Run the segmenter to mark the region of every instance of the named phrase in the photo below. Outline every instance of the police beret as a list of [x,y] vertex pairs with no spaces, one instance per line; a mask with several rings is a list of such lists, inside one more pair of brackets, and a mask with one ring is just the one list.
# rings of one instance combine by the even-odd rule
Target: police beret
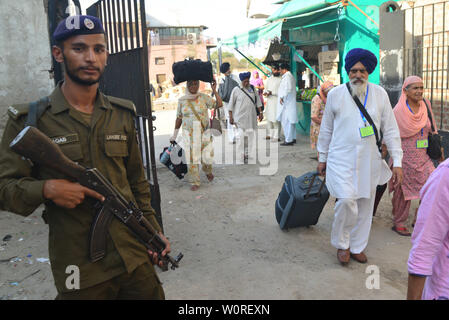
[[85,15],[79,15],[75,16],[70,16],[61,21],[54,32],[53,35],[54,40],[58,42],[68,39],[70,37],[78,35],[101,34],[105,33],[103,26],[101,22],[97,17]]

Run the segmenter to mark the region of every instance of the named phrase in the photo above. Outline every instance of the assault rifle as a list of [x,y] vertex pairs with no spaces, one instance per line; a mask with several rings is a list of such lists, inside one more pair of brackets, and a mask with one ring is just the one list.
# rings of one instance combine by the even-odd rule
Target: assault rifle
[[12,150],[35,163],[51,168],[75,180],[83,186],[93,190],[104,196],[104,202],[98,202],[95,207],[99,210],[90,229],[89,255],[92,262],[98,261],[105,256],[106,238],[109,225],[114,216],[127,226],[144,245],[148,249],[156,253],[163,264],[161,269],[166,271],[170,262],[172,270],[178,267],[183,256],[181,252],[175,259],[169,255],[161,256],[166,245],[156,230],[144,216],[141,210],[132,202],[128,202],[110,182],[95,168],[91,169],[85,168],[72,161],[64,155],[60,148],[48,137],[35,127],[26,126],[9,145]]

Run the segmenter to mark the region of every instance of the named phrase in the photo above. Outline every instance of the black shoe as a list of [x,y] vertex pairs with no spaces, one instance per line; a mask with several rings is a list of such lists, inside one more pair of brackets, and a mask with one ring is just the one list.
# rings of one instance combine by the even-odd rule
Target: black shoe
[[285,142],[280,144],[282,146],[291,146],[295,143],[291,142],[287,143],[288,142]]
[[293,143],[296,144],[296,139],[293,139]]

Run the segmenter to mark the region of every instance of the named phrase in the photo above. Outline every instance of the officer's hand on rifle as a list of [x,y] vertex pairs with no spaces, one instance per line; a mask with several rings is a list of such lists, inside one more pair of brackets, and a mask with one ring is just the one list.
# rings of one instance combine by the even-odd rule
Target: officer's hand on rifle
[[56,205],[70,209],[74,208],[83,202],[86,196],[92,197],[97,199],[103,202],[105,200],[103,196],[95,191],[90,189],[83,186],[78,183],[74,183],[67,180],[46,180],[44,184],[43,191],[43,195],[45,199],[52,200]]
[[[163,240],[166,245],[165,249],[162,251],[161,255],[164,256],[172,251],[171,250],[170,244],[167,238],[161,233],[159,233],[160,238]],[[153,264],[158,264],[161,268],[163,264],[163,263],[159,258],[158,260],[158,256],[157,252],[154,252],[150,250],[148,250],[148,252],[152,261]]]

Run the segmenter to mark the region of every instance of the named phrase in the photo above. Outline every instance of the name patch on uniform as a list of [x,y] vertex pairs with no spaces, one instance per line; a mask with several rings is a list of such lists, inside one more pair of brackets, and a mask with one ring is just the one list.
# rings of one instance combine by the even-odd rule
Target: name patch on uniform
[[11,106],[9,106],[8,109],[12,114],[16,115],[20,112],[18,110]]
[[106,135],[106,141],[127,141],[127,136],[125,135],[116,134],[114,135]]
[[79,141],[78,136],[77,134],[69,134],[71,135],[64,136],[54,137],[50,139],[55,143],[59,145],[75,142]]

